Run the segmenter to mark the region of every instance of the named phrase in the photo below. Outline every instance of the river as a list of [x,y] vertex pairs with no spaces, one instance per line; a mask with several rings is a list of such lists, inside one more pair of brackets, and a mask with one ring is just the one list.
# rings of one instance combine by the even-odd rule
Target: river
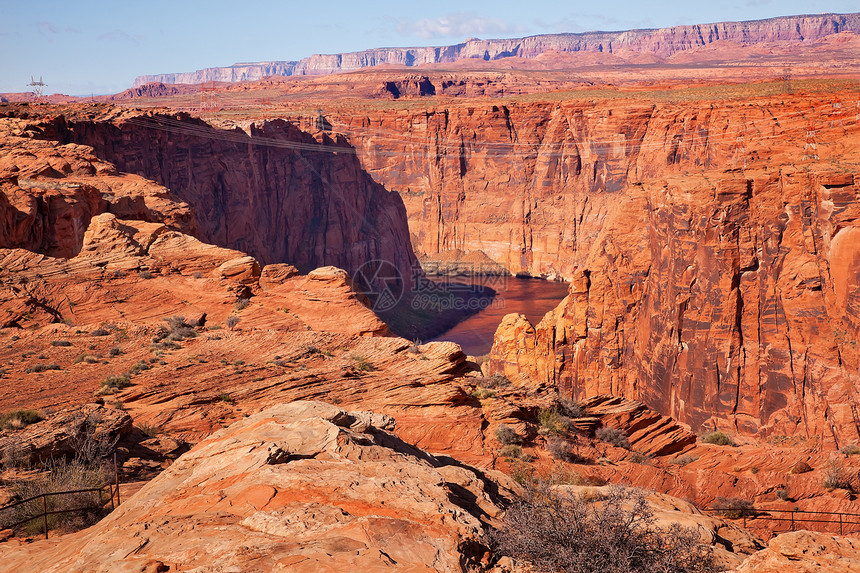
[[476,356],[487,354],[491,348],[495,331],[505,315],[512,313],[523,313],[533,324],[537,324],[547,312],[556,307],[567,294],[569,283],[538,279],[506,277],[482,277],[469,280],[475,285],[485,285],[494,289],[497,294],[488,307],[470,316],[433,340],[452,341],[460,345],[466,354]]

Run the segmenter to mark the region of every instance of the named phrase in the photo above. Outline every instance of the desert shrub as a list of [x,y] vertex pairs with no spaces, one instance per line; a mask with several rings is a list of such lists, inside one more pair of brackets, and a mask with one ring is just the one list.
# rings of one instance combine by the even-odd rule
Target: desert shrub
[[68,341],[64,340],[53,340],[55,341],[51,341],[51,345],[57,347],[68,347],[73,345]]
[[680,466],[682,467],[697,460],[698,456],[691,455],[687,454],[684,454],[673,459],[668,462],[669,464],[674,465]]
[[499,426],[495,432],[495,437],[501,444],[506,445],[517,444],[521,442],[521,438],[513,429],[504,424]]
[[101,356],[97,355],[87,354],[82,354],[75,358],[74,363],[76,364],[82,362],[86,363],[91,364],[99,362]]
[[109,350],[109,356],[114,357],[120,355],[122,352],[120,348],[118,347],[114,347]]
[[789,499],[788,493],[786,489],[782,488],[776,490],[776,497],[781,500],[785,501]]
[[822,486],[828,490],[837,489],[844,489],[849,491],[853,491],[851,475],[848,469],[840,462],[832,458],[827,464],[822,471]]
[[714,503],[716,512],[725,517],[731,519],[738,519],[742,517],[754,515],[755,512],[753,504],[751,501],[735,497],[726,498],[718,497]]
[[240,298],[234,303],[234,308],[236,311],[240,311],[246,309],[250,302],[251,301],[247,298]]
[[225,392],[221,392],[223,393],[220,393],[218,399],[222,402],[228,403],[232,403],[235,401],[234,400],[230,394]]
[[571,429],[569,419],[564,416],[555,408],[545,408],[538,411],[538,421],[542,430],[548,433],[562,435],[567,433]]
[[492,390],[485,388],[477,388],[470,394],[475,398],[479,400],[483,400],[483,399],[495,397],[496,393]]
[[194,271],[196,272],[192,273],[192,277],[195,279],[201,279],[203,275],[202,276],[202,272],[198,271]]
[[60,365],[56,364],[36,364],[24,370],[27,373],[39,373],[52,370],[61,370]]
[[840,449],[841,453],[847,456],[860,455],[860,445],[856,444],[852,444],[844,446]]
[[[89,464],[77,459],[70,461],[62,459],[49,461],[38,476],[34,478],[15,482],[10,489],[16,499],[25,499],[45,493],[76,490],[100,487],[110,482],[110,470],[105,463]],[[73,531],[91,525],[96,522],[105,514],[104,505],[109,497],[106,493],[97,491],[55,496],[50,496],[46,498],[48,512],[85,508],[72,513],[48,515],[48,528]],[[39,516],[39,518],[21,524],[17,529],[28,534],[43,532],[45,523],[41,517],[43,509],[43,498],[38,498],[32,501],[0,513],[0,528],[5,528],[25,518]]]
[[109,331],[103,328],[98,328],[90,332],[90,335],[100,337],[109,335],[110,333]]
[[715,431],[702,436],[701,440],[705,443],[723,446],[733,446],[735,445],[729,436],[724,433],[720,431]]
[[141,360],[134,364],[130,369],[130,374],[137,374],[143,371],[151,369],[153,367],[145,361]]
[[352,358],[355,362],[355,366],[359,371],[366,372],[377,370],[374,366],[362,356],[358,355],[353,355]]
[[226,318],[225,323],[228,328],[232,330],[239,322],[240,318],[236,315],[231,315]]
[[591,500],[542,480],[535,483],[527,483],[524,499],[513,504],[507,511],[503,527],[490,532],[489,536],[495,552],[530,562],[537,570],[570,572],[639,573],[658,571],[665,573],[695,573],[713,571],[714,567],[709,550],[699,544],[699,536],[696,530],[675,524],[667,530],[656,528],[654,516],[642,491],[615,487]]
[[761,469],[756,466],[754,466],[750,468],[750,472],[755,475],[755,474],[759,473],[760,470]]
[[631,448],[627,435],[622,431],[615,428],[605,427],[601,427],[596,432],[596,437],[600,440],[611,445],[622,448],[627,449]]
[[100,395],[116,394],[118,391],[131,385],[129,377],[124,375],[111,375],[101,382],[101,388],[97,393]]
[[150,438],[155,437],[163,432],[162,428],[158,425],[147,422],[143,422],[136,425],[137,428],[141,433]]
[[9,430],[15,430],[20,429],[43,420],[44,416],[39,412],[34,410],[25,409],[8,412],[0,415],[0,429]]
[[646,465],[649,463],[650,459],[647,455],[635,451],[631,452],[628,458],[631,462],[639,464]]
[[522,449],[520,446],[513,444],[508,444],[501,449],[500,453],[503,457],[513,459],[518,459],[522,457]]
[[146,280],[154,278],[151,272],[147,270],[143,270],[138,272],[138,274],[141,279],[146,279]]
[[551,437],[546,444],[546,449],[554,459],[561,461],[566,461],[570,462],[575,461],[576,457],[572,451],[572,445],[566,440],[556,437]]

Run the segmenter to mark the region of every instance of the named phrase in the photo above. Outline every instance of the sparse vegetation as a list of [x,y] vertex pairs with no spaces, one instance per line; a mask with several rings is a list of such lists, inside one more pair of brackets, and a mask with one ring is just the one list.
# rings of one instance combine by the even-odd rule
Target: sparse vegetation
[[9,430],[17,430],[38,422],[44,420],[44,415],[40,412],[28,409],[22,409],[13,411],[0,415],[0,429]]
[[622,431],[615,428],[607,427],[601,427],[596,432],[596,437],[600,440],[611,445],[629,450],[631,447],[627,435]]
[[144,435],[151,438],[157,436],[164,432],[160,426],[153,424],[149,422],[142,422],[136,425],[137,429]]
[[100,361],[101,355],[83,354],[75,358],[74,362],[75,364],[83,362],[90,364],[96,363]]
[[110,333],[107,329],[103,328],[98,328],[90,332],[90,335],[98,337],[105,336],[109,335]]
[[685,454],[672,459],[668,463],[672,465],[676,465],[682,467],[697,460],[698,460],[698,456]]
[[238,312],[244,310],[250,303],[250,299],[246,298],[238,298],[234,305],[234,309]]
[[73,345],[68,341],[66,340],[53,340],[55,341],[51,341],[51,345],[55,347],[68,347]]
[[228,393],[224,392],[222,392],[219,396],[219,400],[225,403],[232,404],[234,401],[233,397]]
[[141,360],[134,364],[129,370],[130,374],[134,375],[139,373],[143,371],[151,369],[152,367],[148,362]]
[[480,386],[485,388],[496,389],[511,387],[512,382],[506,377],[501,375],[494,375],[492,376],[479,378],[475,382]]
[[848,444],[850,445],[843,446],[840,450],[841,453],[847,456],[860,455],[860,445],[856,444]]
[[822,486],[828,490],[839,489],[843,489],[850,492],[853,491],[852,478],[851,474],[842,462],[832,458],[828,462],[822,471]]
[[714,501],[715,510],[721,515],[730,519],[738,519],[745,516],[750,516],[754,515],[755,511],[753,504],[751,501],[735,497],[726,498],[720,497]]
[[503,528],[489,532],[495,552],[530,562],[539,571],[649,573],[655,571],[666,573],[703,573],[715,570],[709,550],[699,544],[698,531],[675,524],[667,530],[658,529],[643,491],[614,487],[589,499],[547,481],[527,483],[525,498],[508,508]]
[[631,452],[628,458],[631,462],[643,465],[648,465],[651,459],[646,455],[639,452]]
[[101,389],[96,393],[100,395],[107,395],[114,394],[127,387],[132,386],[129,377],[125,375],[111,375],[101,382]]
[[522,448],[518,445],[510,444],[503,447],[500,451],[501,456],[505,458],[512,459],[518,459],[522,457]]
[[701,439],[704,443],[717,445],[724,446],[735,446],[735,444],[729,436],[724,433],[720,431],[715,431],[710,433],[703,435]]
[[518,444],[521,442],[521,438],[513,429],[506,425],[502,424],[497,429],[495,432],[496,439],[503,445],[509,445]]
[[114,357],[119,356],[122,352],[120,348],[118,347],[114,347],[109,350],[109,356]]
[[483,399],[495,397],[496,395],[494,391],[489,389],[483,388],[477,388],[470,394],[475,398],[479,400],[483,400]]
[[556,408],[545,408],[538,411],[538,421],[541,429],[546,433],[556,434],[561,435],[566,434],[569,429],[569,420],[560,414]]
[[152,279],[153,277],[152,273],[150,271],[146,270],[140,270],[138,274],[141,279],[146,279],[144,280]]
[[355,366],[359,371],[363,372],[367,372],[377,370],[374,366],[362,356],[358,355],[353,355],[352,358],[355,362]]
[[547,440],[546,447],[547,450],[553,458],[560,461],[571,462],[575,461],[576,457],[572,451],[572,446],[568,441],[555,436],[554,436]]
[[237,315],[231,315],[226,318],[225,323],[227,327],[231,330],[238,324],[240,319]]
[[779,488],[781,489],[777,489],[775,493],[777,498],[783,501],[787,501],[789,498],[787,490],[783,488]]
[[60,365],[56,364],[36,364],[29,367],[24,371],[27,373],[39,373],[48,371],[53,370],[61,370]]

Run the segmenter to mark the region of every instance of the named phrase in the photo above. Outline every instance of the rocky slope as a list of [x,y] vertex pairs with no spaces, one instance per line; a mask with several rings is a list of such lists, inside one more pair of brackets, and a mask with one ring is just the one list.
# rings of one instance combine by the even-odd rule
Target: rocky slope
[[455,62],[459,60],[496,60],[513,57],[534,58],[546,52],[590,52],[609,53],[630,51],[665,57],[720,41],[728,41],[746,45],[767,42],[796,42],[813,41],[828,35],[846,31],[860,32],[860,14],[821,14],[817,15],[791,16],[744,22],[728,22],[615,32],[596,32],[544,35],[515,39],[493,40],[470,39],[460,44],[438,47],[398,48],[381,48],[341,54],[315,55],[296,61],[242,63],[227,67],[209,68],[193,72],[147,75],[136,77],[133,88],[153,82],[169,84],[195,84],[210,81],[233,82],[255,80],[274,75],[282,76],[328,74],[387,64],[406,66]]
[[480,471],[450,460],[440,460],[401,441],[388,431],[396,425],[392,417],[366,412],[350,412],[319,402],[295,402],[267,409],[214,434],[186,454],[96,526],[42,547],[4,547],[0,570],[86,571],[114,571],[118,568],[159,571],[186,570],[217,571],[227,567],[250,571],[340,571],[352,568],[377,571],[462,571],[479,564],[486,551],[481,539],[484,525],[498,523],[504,505],[512,496],[504,477],[496,473],[492,480]]

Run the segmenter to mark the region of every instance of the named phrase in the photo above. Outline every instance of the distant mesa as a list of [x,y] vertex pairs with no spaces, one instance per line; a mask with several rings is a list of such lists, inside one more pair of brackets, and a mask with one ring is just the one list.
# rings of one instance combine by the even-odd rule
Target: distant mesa
[[383,65],[418,66],[429,64],[449,63],[469,59],[496,60],[511,57],[533,59],[547,52],[573,53],[578,52],[616,53],[620,51],[651,55],[663,58],[721,41],[733,42],[746,46],[769,42],[811,42],[842,32],[860,33],[860,13],[789,16],[760,20],[677,26],[668,28],[604,32],[600,31],[539,35],[522,38],[485,40],[471,38],[460,44],[432,47],[380,48],[337,54],[316,54],[297,61],[273,61],[235,64],[231,66],[207,68],[190,72],[147,75],[136,77],[133,88],[156,82],[167,84],[197,84],[210,81],[234,82],[255,81],[268,76],[290,76],[323,75]]

